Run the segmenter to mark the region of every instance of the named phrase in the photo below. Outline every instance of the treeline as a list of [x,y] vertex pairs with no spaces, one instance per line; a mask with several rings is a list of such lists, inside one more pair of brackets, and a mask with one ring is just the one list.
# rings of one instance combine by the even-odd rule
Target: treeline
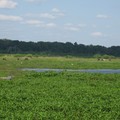
[[114,46],[108,47],[97,45],[89,45],[79,44],[75,42],[74,44],[70,42],[63,43],[61,42],[45,42],[41,41],[37,42],[28,42],[15,40],[1,39],[0,40],[0,53],[14,54],[17,53],[26,53],[37,54],[41,54],[58,55],[66,55],[83,56],[92,56],[96,54],[100,54],[103,55],[105,54],[114,56],[119,57],[120,57],[120,46]]

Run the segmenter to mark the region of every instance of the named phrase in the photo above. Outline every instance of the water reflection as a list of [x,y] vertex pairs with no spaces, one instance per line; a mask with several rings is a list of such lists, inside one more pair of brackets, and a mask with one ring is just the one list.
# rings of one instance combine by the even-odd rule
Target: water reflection
[[42,68],[24,68],[21,70],[26,71],[31,71],[42,72],[51,71],[60,72],[64,71],[73,72],[81,72],[94,73],[102,73],[107,74],[116,73],[120,73],[120,69],[76,69],[78,70],[70,69],[56,69]]

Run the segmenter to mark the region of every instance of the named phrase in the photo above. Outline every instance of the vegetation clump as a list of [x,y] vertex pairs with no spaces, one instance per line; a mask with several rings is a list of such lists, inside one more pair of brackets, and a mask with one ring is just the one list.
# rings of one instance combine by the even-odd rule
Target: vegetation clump
[[94,54],[94,58],[97,58],[98,61],[102,60],[101,61],[109,60],[110,61],[115,58],[114,56],[105,54],[105,55],[96,54],[95,56]]

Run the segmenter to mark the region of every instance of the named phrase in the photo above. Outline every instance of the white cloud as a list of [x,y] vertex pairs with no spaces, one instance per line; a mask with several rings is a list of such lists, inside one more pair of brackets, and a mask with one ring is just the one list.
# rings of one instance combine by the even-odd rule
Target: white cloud
[[15,8],[17,5],[17,3],[12,0],[0,0],[0,8]]
[[39,16],[43,18],[53,19],[57,18],[55,16],[49,13],[41,13]]
[[26,23],[32,25],[38,25],[43,24],[43,22],[38,20],[29,20],[24,23]]
[[86,24],[79,24],[75,25],[71,23],[68,23],[64,25],[64,27],[66,30],[75,31],[79,31],[84,27],[86,27]]
[[44,19],[52,19],[50,20],[55,19],[62,17],[63,17],[66,15],[58,9],[56,8],[54,8],[48,12],[38,13],[27,13],[26,16],[30,18],[41,19],[39,18]]
[[59,12],[61,11],[57,8],[53,8],[52,11],[53,12]]
[[56,16],[65,16],[65,15],[62,11],[57,8],[53,8],[52,11],[52,13]]
[[29,2],[34,2],[36,0],[26,0]]
[[57,8],[53,8],[52,11],[44,13],[39,14],[40,17],[42,18],[55,19],[58,17],[62,17],[66,15],[58,9]]
[[70,26],[72,27],[67,27],[68,30],[74,31],[78,31],[81,30],[77,27],[76,27]]
[[77,27],[73,26],[68,26],[64,27],[66,30],[73,31],[79,31],[81,30]]
[[111,18],[109,16],[102,14],[98,14],[96,17],[100,19],[106,19]]
[[26,14],[27,17],[33,17],[37,18],[50,19],[57,19],[57,18],[65,16],[65,14],[61,12],[62,13],[51,13],[48,12],[44,13],[40,13],[36,14],[30,13]]
[[45,24],[45,27],[49,28],[53,28],[57,26],[56,25],[55,23],[49,23]]
[[54,23],[41,23],[43,24],[39,24],[35,27],[46,28],[55,28],[57,25]]
[[104,36],[102,32],[94,32],[90,34],[92,35],[90,36],[95,37],[100,37]]
[[65,26],[73,26],[73,24],[71,23],[66,23]]
[[47,0],[26,0],[29,2],[45,2]]
[[15,16],[9,15],[0,14],[0,21],[22,21],[23,19],[23,18],[19,16]]
[[54,23],[46,23],[42,21],[33,19],[32,20],[28,20],[22,23],[26,24],[33,25],[36,27],[48,28],[52,28],[56,27],[56,24]]

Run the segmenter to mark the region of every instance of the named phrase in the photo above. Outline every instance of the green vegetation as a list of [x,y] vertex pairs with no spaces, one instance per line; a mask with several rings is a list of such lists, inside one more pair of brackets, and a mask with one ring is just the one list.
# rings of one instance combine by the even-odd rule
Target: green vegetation
[[[49,57],[45,56],[47,57],[33,55],[23,54],[16,54],[14,55],[4,55],[0,57],[0,65],[1,63],[0,69],[2,69],[2,67],[7,69],[26,68],[24,67],[33,68],[60,68],[67,69],[65,68],[80,69],[100,69],[105,68],[105,69],[109,68],[118,69],[120,68],[120,62],[119,58],[115,58],[110,60],[112,61],[105,60],[107,61],[99,61],[95,58],[84,58],[68,56],[62,57]],[[7,60],[3,60],[4,57]],[[28,59],[25,59],[26,58]]]
[[115,58],[116,57],[109,55],[105,54],[105,55],[96,54],[95,56],[94,54],[94,58],[97,58],[98,60],[102,60],[106,59],[110,61],[112,61],[110,60]]
[[115,59],[103,61],[99,61],[95,58],[76,58],[71,56],[63,57],[50,57],[34,56],[30,54],[28,55],[4,55],[0,56],[0,77],[10,76],[14,76],[12,80],[0,80],[0,120],[119,120],[120,118],[120,74],[99,74],[83,73],[65,72],[67,71],[61,72],[46,72],[42,73],[30,72],[21,71],[20,68],[58,68],[67,69],[65,68],[74,69],[92,69],[109,68],[120,69],[120,59]]
[[0,102],[0,120],[49,120],[97,120],[119,120],[120,118],[120,75],[118,74],[113,74],[109,75],[99,74],[76,73],[72,73],[64,72],[60,73],[52,72],[39,73],[29,72],[16,79],[9,81],[0,81],[0,87],[1,91],[0,96],[1,101]]

